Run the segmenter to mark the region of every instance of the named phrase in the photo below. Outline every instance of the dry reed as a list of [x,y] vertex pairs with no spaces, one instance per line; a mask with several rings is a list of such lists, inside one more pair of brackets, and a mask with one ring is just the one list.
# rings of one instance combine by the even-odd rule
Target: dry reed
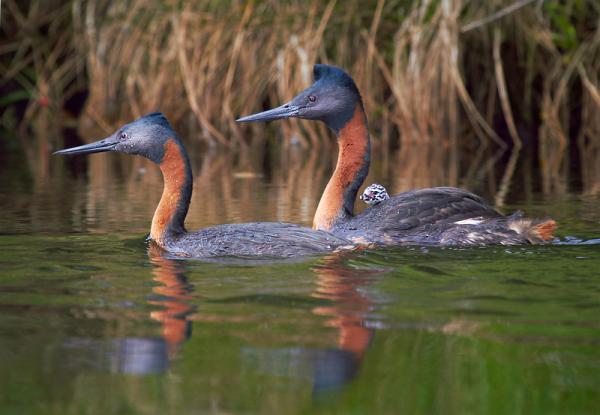
[[[264,138],[263,125],[239,126],[234,121],[237,116],[282,103],[311,83],[311,64],[324,61],[344,67],[353,74],[363,95],[376,144],[434,146],[417,156],[404,149],[393,167],[406,179],[396,190],[419,183],[416,166],[425,166],[440,173],[434,183],[461,184],[460,180],[476,180],[475,173],[488,168],[489,157],[509,146],[520,148],[522,130],[539,139],[538,164],[546,192],[563,191],[568,168],[567,147],[575,144],[588,157],[598,145],[598,125],[594,115],[600,108],[599,8],[594,1],[490,1],[458,0],[288,1],[202,1],[181,3],[173,0],[134,0],[123,2],[72,0],[68,3],[33,1],[22,11],[15,0],[5,0],[3,30],[19,29],[0,49],[5,80],[18,78],[30,64],[38,76],[27,84],[32,96],[50,95],[58,107],[80,85],[77,81],[85,75],[89,96],[85,108],[86,117],[105,129],[150,111],[163,110],[175,123],[187,126],[190,134],[209,143],[246,148],[253,140],[249,137]],[[277,124],[285,136],[294,137],[304,147],[324,145],[327,134],[323,126],[293,121]],[[505,195],[514,170],[506,168],[497,184]],[[573,112],[581,107],[579,141],[573,140]],[[466,162],[459,158],[465,147],[478,155]],[[28,121],[40,108],[34,99],[26,112]],[[29,35],[31,26],[50,35],[43,38]],[[591,163],[585,177],[596,177]]]

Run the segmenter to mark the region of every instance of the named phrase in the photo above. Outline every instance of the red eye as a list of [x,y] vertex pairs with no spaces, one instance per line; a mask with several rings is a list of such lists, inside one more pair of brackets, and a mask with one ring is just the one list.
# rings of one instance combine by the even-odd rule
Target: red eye
[[310,102],[314,102],[316,101],[316,97],[312,95],[310,95],[309,94],[308,99]]

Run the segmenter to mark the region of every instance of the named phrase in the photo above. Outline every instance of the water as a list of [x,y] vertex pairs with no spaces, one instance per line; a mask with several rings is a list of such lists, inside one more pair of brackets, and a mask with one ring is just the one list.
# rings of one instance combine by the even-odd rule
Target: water
[[[541,413],[592,413],[597,411],[600,393],[600,245],[577,243],[600,238],[600,198],[575,179],[564,184],[563,191],[541,192],[543,178],[527,176],[527,162],[519,164],[504,200],[506,212],[520,208],[539,216],[549,215],[560,222],[561,245],[453,249],[409,247],[363,251],[308,259],[295,263],[227,263],[168,260],[144,241],[154,207],[163,188],[155,167],[143,161],[109,154],[68,160],[49,158],[44,150],[26,152],[11,139],[3,138],[0,159],[0,365],[0,414],[206,413]],[[196,177],[188,227],[192,229],[217,223],[277,219],[309,224],[336,150],[315,154],[291,149],[264,153],[252,149],[237,155],[201,152],[190,144]],[[394,169],[394,154],[388,164],[376,162],[369,181],[379,180],[395,192],[414,185],[461,184],[465,177],[420,171],[408,180]],[[487,174],[467,184],[493,201],[499,191]],[[490,173],[497,179],[503,175],[502,162]]]

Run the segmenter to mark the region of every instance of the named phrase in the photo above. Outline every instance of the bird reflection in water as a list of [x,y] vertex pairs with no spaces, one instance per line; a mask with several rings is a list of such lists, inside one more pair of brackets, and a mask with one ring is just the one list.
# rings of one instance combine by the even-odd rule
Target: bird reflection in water
[[148,255],[153,268],[153,280],[160,284],[152,288],[153,294],[147,302],[161,309],[150,312],[150,318],[161,323],[161,337],[125,337],[109,339],[84,338],[78,337],[69,339],[64,343],[71,357],[69,366],[121,373],[140,375],[163,372],[169,368],[170,363],[175,357],[180,347],[191,335],[191,323],[188,318],[196,311],[189,301],[192,288],[188,283],[184,273],[186,264],[182,261],[176,261],[166,258],[163,251],[151,241],[148,247]]
[[[365,317],[373,305],[363,290],[378,277],[382,270],[374,269],[356,269],[346,265],[348,253],[342,253],[323,258],[312,269],[316,277],[314,291],[309,295],[320,303],[312,308],[308,319],[313,320],[317,316],[326,318],[324,325],[335,329],[336,345],[332,347],[304,347],[300,345],[284,348],[264,348],[249,344],[241,349],[242,364],[248,368],[272,375],[306,380],[312,383],[315,399],[340,390],[355,377],[361,361],[375,332],[365,324]],[[161,337],[126,337],[107,340],[83,338],[71,338],[66,344],[72,354],[80,358],[70,361],[81,368],[91,365],[98,370],[140,375],[164,372],[168,368],[182,346],[192,335],[192,321],[201,324],[205,322],[228,322],[231,317],[203,315],[197,313],[193,303],[193,288],[188,282],[185,273],[187,262],[172,259],[154,243],[148,245],[148,255],[152,266],[153,280],[159,284],[152,288],[153,293],[146,302],[158,308],[150,312],[150,319],[161,323]],[[232,298],[225,298],[214,302],[231,303]],[[281,338],[281,343],[287,342],[289,338]],[[246,300],[238,297],[234,302]]]
[[332,257],[322,265],[312,268],[317,275],[317,288],[312,297],[325,299],[331,301],[333,305],[317,307],[312,310],[314,314],[331,317],[326,325],[339,329],[338,347],[353,354],[357,359],[362,357],[368,346],[373,335],[373,330],[367,328],[365,324],[365,315],[371,306],[371,300],[359,290],[373,282],[373,277],[381,272],[372,270],[359,270],[344,267],[339,257]]
[[[365,316],[371,308],[371,300],[361,291],[374,281],[381,271],[377,269],[359,270],[345,265],[346,255],[342,253],[326,257],[311,269],[316,277],[316,288],[310,296],[329,304],[315,306],[311,311],[313,315],[326,317],[325,326],[336,329],[337,347],[327,348],[312,348],[296,347],[280,349],[256,348],[250,345],[242,350],[244,364],[257,365],[258,369],[275,375],[285,375],[294,378],[307,378],[312,381],[315,398],[325,393],[337,391],[354,378],[360,363],[372,339],[374,331],[365,324]],[[149,258],[153,266],[154,281],[161,283],[153,289],[155,297],[148,302],[164,308],[150,313],[152,319],[162,324],[162,335],[169,360],[173,359],[181,345],[191,336],[191,320],[216,322],[220,319],[216,316],[191,315],[196,311],[190,304],[192,288],[184,275],[185,261],[168,259],[163,251],[154,244],[149,244]]]
[[372,307],[372,302],[364,292],[365,288],[374,282],[382,270],[352,268],[345,264],[345,254],[337,254],[325,258],[311,270],[316,274],[316,286],[311,296],[331,303],[312,308],[311,314],[327,317],[326,326],[336,329],[337,348],[308,348],[296,347],[281,349],[261,349],[248,347],[243,351],[246,362],[256,364],[260,370],[275,375],[312,380],[314,398],[319,399],[338,392],[355,377],[363,357],[369,346],[375,331],[366,324],[366,316]]
[[190,303],[193,287],[187,282],[187,278],[184,274],[186,264],[182,261],[176,261],[166,258],[163,250],[151,241],[148,247],[149,258],[154,267],[152,271],[154,275],[153,280],[161,284],[153,288],[155,297],[148,302],[163,309],[151,312],[150,317],[154,320],[160,322],[162,326],[162,336],[164,340],[169,358],[174,358],[181,344],[191,336],[191,321],[187,318],[196,310]]

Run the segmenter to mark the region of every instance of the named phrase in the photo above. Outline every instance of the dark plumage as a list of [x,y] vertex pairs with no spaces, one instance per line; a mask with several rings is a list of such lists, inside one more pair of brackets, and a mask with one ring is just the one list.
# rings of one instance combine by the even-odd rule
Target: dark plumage
[[316,231],[296,224],[277,222],[262,222],[258,223],[228,224],[205,228],[194,232],[188,232],[167,241],[164,248],[174,254],[195,257],[207,257],[224,256],[286,258],[331,252],[336,249],[353,246],[351,242],[323,231]]
[[238,120],[242,122],[265,121],[291,117],[323,121],[338,137],[339,154],[336,168],[323,194],[315,215],[313,228],[325,230],[358,243],[391,245],[409,243],[447,245],[470,245],[540,243],[551,239],[556,223],[551,219],[540,221],[522,218],[520,213],[508,217],[501,214],[476,195],[461,189],[445,187],[408,191],[392,197],[367,209],[355,217],[353,209],[358,191],[367,175],[370,162],[370,139],[366,116],[358,89],[350,76],[340,68],[326,65],[314,65],[314,84],[300,93],[288,103],[274,109],[244,117]]
[[540,241],[535,235],[521,234],[522,226],[516,225],[523,222],[521,213],[506,217],[485,203],[483,199],[469,192],[460,189],[448,187],[438,187],[405,192],[394,196],[350,219],[335,224],[330,232],[357,242],[363,241],[387,245],[393,244],[475,245],[533,243]]
[[159,246],[173,255],[200,258],[224,256],[250,257],[289,258],[331,252],[339,248],[352,246],[350,241],[323,231],[317,231],[294,224],[274,222],[218,225],[193,232],[187,232],[184,226],[184,220],[188,210],[192,189],[192,175],[188,156],[178,137],[162,113],[152,113],[122,127],[105,139],[89,144],[59,151],[54,154],[70,155],[112,151],[144,156],[159,165],[163,174],[164,182],[163,194],[153,217],[150,237]]

